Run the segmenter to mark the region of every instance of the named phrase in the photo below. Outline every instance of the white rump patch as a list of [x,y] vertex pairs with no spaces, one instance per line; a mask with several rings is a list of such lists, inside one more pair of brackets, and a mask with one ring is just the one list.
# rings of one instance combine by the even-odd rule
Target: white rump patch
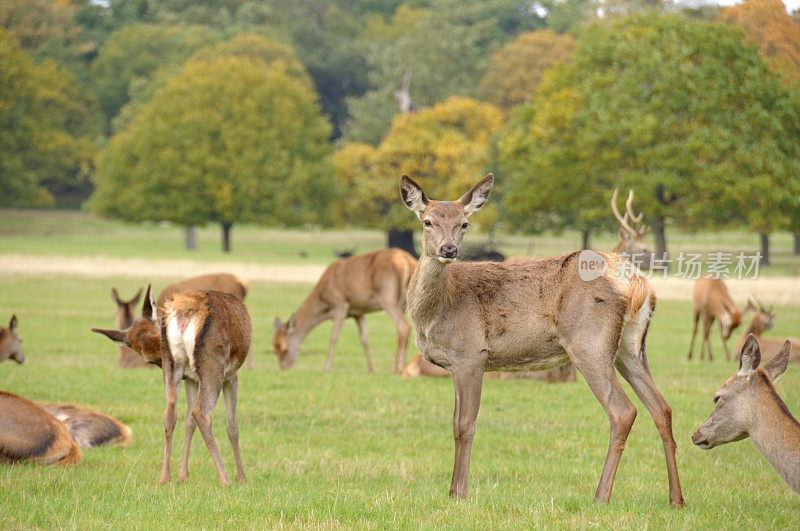
[[194,354],[196,341],[199,330],[197,319],[191,319],[183,332],[180,331],[177,316],[170,315],[167,327],[167,337],[172,357],[176,364],[191,368],[194,366]]
[[638,355],[641,347],[643,337],[648,325],[651,315],[650,295],[648,295],[643,304],[636,314],[634,318],[630,318],[627,311],[621,334],[619,349],[620,353],[632,355]]

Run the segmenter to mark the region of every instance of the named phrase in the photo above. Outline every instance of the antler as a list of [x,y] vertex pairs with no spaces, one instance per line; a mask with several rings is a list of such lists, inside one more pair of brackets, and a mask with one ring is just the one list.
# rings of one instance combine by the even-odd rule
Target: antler
[[643,212],[640,212],[638,217],[633,214],[632,208],[632,204],[634,196],[634,191],[631,189],[629,189],[629,195],[626,201],[626,209],[627,213],[630,217],[634,224],[638,223],[642,220],[643,216]]
[[618,193],[618,189],[615,188],[611,200],[611,206],[613,214],[620,224],[622,228],[632,236],[636,238],[639,234],[627,221],[629,214],[630,208],[628,205],[632,200],[633,194],[632,190],[630,191],[628,201],[626,201],[626,207],[628,207],[628,212],[626,212],[625,217],[621,216],[617,207]]

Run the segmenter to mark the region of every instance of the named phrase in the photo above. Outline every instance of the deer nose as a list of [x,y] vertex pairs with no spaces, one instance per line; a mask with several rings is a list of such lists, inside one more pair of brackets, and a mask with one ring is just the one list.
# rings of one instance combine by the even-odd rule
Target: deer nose
[[455,245],[451,245],[443,245],[440,249],[439,255],[444,258],[456,258],[458,253],[458,249]]

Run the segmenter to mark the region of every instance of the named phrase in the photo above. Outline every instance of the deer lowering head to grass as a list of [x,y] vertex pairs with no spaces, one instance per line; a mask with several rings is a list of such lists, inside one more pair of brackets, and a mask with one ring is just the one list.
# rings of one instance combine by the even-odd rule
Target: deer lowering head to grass
[[289,369],[296,363],[301,343],[311,330],[326,319],[333,319],[333,325],[328,354],[324,369],[330,372],[338,334],[345,319],[350,316],[356,321],[361,342],[365,351],[369,373],[374,371],[368,344],[365,314],[382,310],[386,312],[397,329],[397,346],[393,371],[400,374],[405,363],[410,327],[405,319],[402,300],[416,265],[416,260],[408,253],[400,249],[392,248],[360,255],[336,261],[327,268],[316,285],[297,311],[285,324],[277,317],[274,322],[273,349],[278,358],[281,369]]
[[[684,504],[677,471],[670,408],[654,384],[645,353],[645,338],[656,297],[647,279],[615,254],[587,252],[512,263],[458,262],[463,238],[469,224],[468,218],[486,203],[494,182],[490,174],[457,201],[430,201],[418,184],[404,175],[399,186],[403,202],[421,220],[423,253],[405,296],[415,330],[416,343],[425,359],[452,372],[455,392],[454,432],[455,456],[450,494],[459,497],[467,496],[470,455],[475,432],[485,371],[545,370],[572,360],[609,417],[611,440],[595,497],[600,502],[609,502],[617,466],[637,412],[616,377],[615,368],[629,383],[652,415],[662,440],[667,463],[670,503],[675,506]],[[585,270],[582,264],[591,258],[594,267]],[[597,260],[606,266],[598,271]]]
[[80,449],[69,433],[65,425],[54,418],[43,409],[27,399],[11,393],[0,391],[0,462],[31,461],[43,464],[76,465],[82,461],[82,455]]
[[629,190],[629,194],[625,204],[627,209],[625,215],[621,216],[617,206],[618,196],[618,190],[614,189],[611,201],[611,209],[620,226],[618,233],[620,241],[612,252],[619,254],[634,263],[639,267],[649,269],[651,264],[653,254],[647,247],[642,238],[650,231],[650,226],[640,224],[644,214],[643,212],[636,216],[631,209],[634,196],[633,190]]
[[800,494],[800,423],[794,418],[772,384],[786,371],[792,347],[789,341],[785,341],[779,353],[761,367],[761,350],[755,336],[749,335],[741,352],[739,369],[714,396],[715,408],[709,417],[692,436],[692,442],[703,449],[710,449],[720,445],[750,437],[756,447],[794,491]]
[[701,343],[701,349],[700,360],[704,359],[706,344],[708,348],[709,361],[713,361],[709,334],[714,321],[718,319],[720,326],[720,333],[727,361],[730,357],[727,341],[734,330],[740,326],[743,313],[738,309],[729,292],[727,287],[722,279],[711,276],[704,276],[696,281],[693,290],[693,316],[694,322],[688,360],[692,359],[694,344],[700,317],[703,316],[703,335]]
[[[740,353],[746,340],[752,333],[758,342],[760,349],[761,360],[765,363],[771,360],[781,351],[785,340],[774,337],[767,337],[762,334],[773,328],[775,316],[772,306],[767,308],[755,297],[750,297],[743,313],[752,310],[753,316],[747,329],[738,340],[734,348],[734,352]],[[800,363],[800,342],[797,338],[789,337],[787,339],[792,345],[789,357],[789,362]]]
[[0,362],[10,359],[21,365],[25,364],[25,357],[21,347],[22,339],[17,332],[17,325],[18,323],[16,315],[13,315],[10,320],[8,328],[0,327]]
[[[131,327],[136,319],[137,306],[141,296],[142,290],[140,289],[133,298],[127,301],[121,299],[116,288],[112,288],[112,300],[116,303],[115,318],[115,324],[118,329],[123,330]],[[147,367],[148,365],[138,353],[131,349],[122,345],[118,345],[119,357],[118,363],[121,368],[132,368]]]
[[210,453],[220,482],[225,485],[232,483],[221,460],[211,426],[211,415],[222,390],[224,397],[227,420],[227,431],[236,461],[237,481],[245,482],[245,476],[240,457],[236,413],[238,382],[237,372],[248,355],[252,332],[250,316],[243,302],[235,296],[217,291],[194,291],[178,294],[166,305],[160,317],[148,286],[140,318],[128,330],[113,330],[91,329],[139,352],[147,362],[162,366],[167,400],[165,415],[166,441],[160,483],[171,482],[170,461],[172,438],[176,420],[176,402],[181,380],[185,380],[187,402],[186,435],[177,481],[184,481],[188,476],[188,457],[195,426],[199,428]]

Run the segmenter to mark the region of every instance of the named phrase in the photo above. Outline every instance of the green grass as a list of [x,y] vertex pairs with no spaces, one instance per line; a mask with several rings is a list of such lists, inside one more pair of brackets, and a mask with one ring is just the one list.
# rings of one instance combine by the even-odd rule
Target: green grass
[[[715,341],[715,363],[686,362],[691,311],[686,303],[659,302],[648,339],[648,353],[657,383],[674,410],[679,469],[688,506],[678,510],[668,508],[666,472],[660,440],[646,410],[624,386],[640,411],[618,471],[611,503],[602,507],[592,501],[608,444],[608,422],[585,383],[551,385],[530,381],[487,381],[473,450],[469,499],[460,502],[447,497],[454,450],[451,429],[453,394],[450,380],[428,379],[405,381],[390,374],[395,331],[385,314],[368,317],[377,373],[369,376],[353,323],[348,322],[342,332],[332,374],[322,373],[330,325],[323,324],[306,339],[296,369],[281,373],[269,349],[272,317],[286,317],[308,292],[308,285],[254,283],[247,301],[255,325],[253,343],[257,370],[240,372],[239,437],[249,483],[220,488],[201,436],[195,435],[188,484],[157,485],[163,445],[163,383],[157,370],[123,370],[116,368],[116,347],[88,328],[113,325],[109,287],[114,283],[126,294],[147,280],[124,278],[96,281],[84,278],[1,275],[0,320],[6,321],[13,311],[18,315],[28,362],[23,368],[9,362],[0,365],[0,388],[37,400],[76,401],[114,415],[134,429],[134,444],[128,448],[101,448],[84,452],[84,463],[78,467],[0,466],[0,528],[61,527],[347,527],[530,527],[691,528],[797,527],[800,522],[800,502],[748,440],[704,452],[690,444],[690,433],[711,413],[713,393],[735,369],[735,363],[722,361],[721,345]],[[790,410],[800,414],[800,367],[792,365],[777,386]],[[774,335],[799,334],[800,311],[780,306]],[[224,428],[223,407],[216,408],[215,433],[228,471],[234,468]],[[176,474],[184,433],[180,421],[173,450],[173,478]],[[92,250],[116,236],[99,228]],[[158,228],[136,229],[145,247]],[[182,392],[178,411],[185,412]]]

